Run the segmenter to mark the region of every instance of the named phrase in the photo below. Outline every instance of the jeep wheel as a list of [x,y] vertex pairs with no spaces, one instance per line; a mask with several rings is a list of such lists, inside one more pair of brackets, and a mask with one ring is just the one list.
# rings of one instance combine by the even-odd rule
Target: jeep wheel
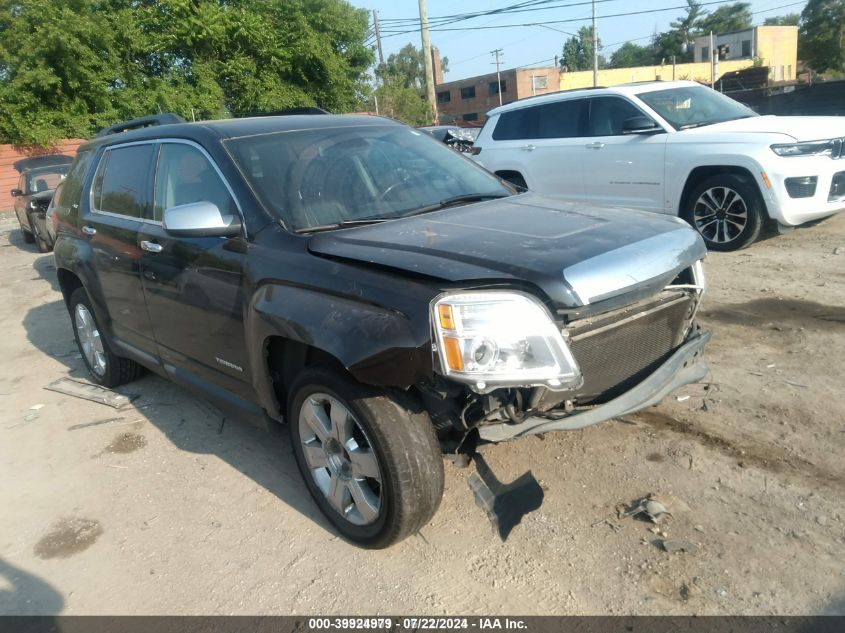
[[384,392],[362,386],[340,372],[324,368],[313,368],[305,371],[295,382],[290,391],[288,417],[293,451],[305,482],[320,509],[344,537],[358,545],[369,548],[385,548],[422,529],[436,512],[443,493],[444,475],[442,458],[432,425],[426,416],[414,413],[404,403],[405,395],[389,396]]
[[682,215],[702,236],[708,248],[715,251],[731,251],[747,247],[757,239],[762,228],[764,215],[763,204],[755,185],[744,178],[733,174],[722,174],[708,177],[694,189],[688,198],[685,211]]
[[82,288],[78,288],[72,293],[69,307],[76,341],[90,376],[93,381],[103,386],[111,388],[138,379],[143,369],[131,360],[117,356],[111,350],[108,342],[102,334],[97,322],[86,291]]

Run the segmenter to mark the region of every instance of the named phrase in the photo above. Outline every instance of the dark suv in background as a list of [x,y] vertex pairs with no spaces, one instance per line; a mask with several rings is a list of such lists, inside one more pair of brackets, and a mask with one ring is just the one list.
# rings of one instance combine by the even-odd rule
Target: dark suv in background
[[66,174],[73,157],[63,155],[50,155],[23,159],[14,163],[14,167],[20,174],[18,186],[10,192],[14,200],[14,209],[26,243],[36,243],[40,252],[48,252],[52,247],[52,238],[47,230],[45,216],[54,192]]
[[520,192],[424,133],[383,118],[364,116],[300,115],[154,126],[104,135],[80,147],[54,206],[58,278],[82,355],[94,381],[111,387],[137,377],[143,366],[206,397],[239,417],[265,425],[287,420],[297,465],[318,506],[348,540],[367,547],[385,547],[422,528],[438,508],[444,484],[442,452],[470,452],[480,443],[588,426],[654,404],[677,387],[704,377],[703,349],[710,335],[697,328],[694,318],[704,291],[702,239],[683,221],[645,213],[598,210]]

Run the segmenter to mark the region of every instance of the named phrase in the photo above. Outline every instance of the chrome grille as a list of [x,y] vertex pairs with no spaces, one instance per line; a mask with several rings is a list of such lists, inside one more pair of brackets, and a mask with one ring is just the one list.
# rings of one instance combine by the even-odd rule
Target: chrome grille
[[665,291],[656,298],[598,316],[574,321],[567,328],[570,338],[570,346],[579,365],[585,381],[578,397],[579,403],[607,401],[629,389],[645,378],[671,354],[680,344],[693,313],[696,299],[691,292]]
[[831,141],[831,157],[835,159],[839,159],[845,157],[845,138],[839,138]]

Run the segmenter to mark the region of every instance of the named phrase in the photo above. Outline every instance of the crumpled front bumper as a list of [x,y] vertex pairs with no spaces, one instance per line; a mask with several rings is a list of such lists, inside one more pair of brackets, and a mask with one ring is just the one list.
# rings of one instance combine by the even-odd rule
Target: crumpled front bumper
[[481,426],[478,430],[482,441],[499,442],[527,436],[557,431],[580,429],[635,412],[656,404],[673,391],[684,385],[699,381],[707,375],[708,368],[704,359],[704,347],[712,335],[705,331],[698,331],[680,347],[659,367],[647,378],[620,396],[602,405],[572,414],[560,419],[551,419],[543,417],[530,417],[518,424],[501,424]]

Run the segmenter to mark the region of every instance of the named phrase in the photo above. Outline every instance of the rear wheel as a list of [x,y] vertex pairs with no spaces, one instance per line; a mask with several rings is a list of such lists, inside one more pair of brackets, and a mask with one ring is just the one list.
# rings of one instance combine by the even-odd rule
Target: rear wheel
[[290,391],[288,418],[294,454],[305,483],[320,509],[344,537],[358,545],[369,548],[387,547],[420,530],[435,513],[442,497],[444,482],[443,462],[433,428],[426,415],[412,413],[403,394],[391,395],[359,384],[341,372],[326,368],[307,369],[295,382]]
[[37,247],[39,252],[44,253],[49,252],[52,250],[50,245],[45,236],[41,234],[35,219],[31,213],[28,214],[29,223],[31,228],[33,240]]
[[702,236],[708,248],[715,251],[731,251],[747,247],[759,237],[765,214],[763,203],[755,184],[747,179],[735,174],[717,174],[702,181],[688,196],[682,215]]
[[142,374],[142,367],[130,360],[116,355],[111,349],[99,326],[86,291],[81,287],[72,292],[69,308],[74,329],[75,338],[91,379],[100,385],[111,388],[136,379]]
[[[22,223],[19,218],[19,224],[22,235],[25,243],[31,244],[35,242],[35,237],[32,232],[24,227]],[[31,220],[30,221],[30,225],[32,225]]]

